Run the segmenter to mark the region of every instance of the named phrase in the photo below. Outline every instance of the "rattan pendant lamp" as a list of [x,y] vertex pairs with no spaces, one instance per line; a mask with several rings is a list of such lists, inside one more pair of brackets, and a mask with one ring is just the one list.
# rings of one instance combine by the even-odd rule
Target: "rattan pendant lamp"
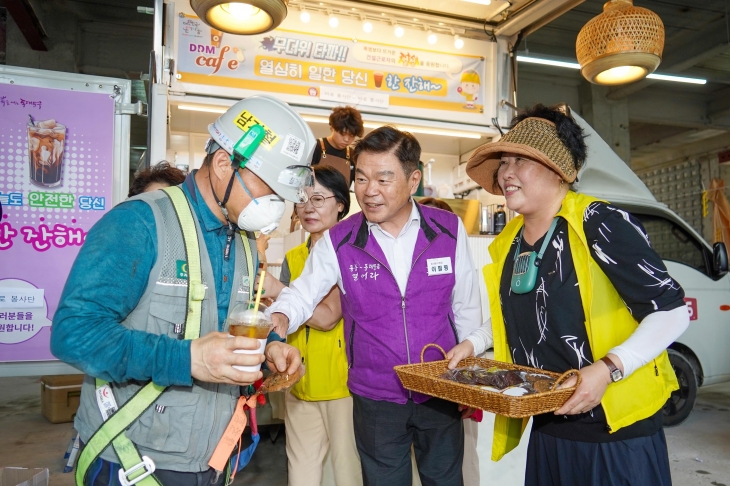
[[632,0],[612,0],[604,4],[603,12],[589,21],[579,32],[576,42],[576,52],[582,75],[591,83],[605,85],[617,85],[636,81],[655,71],[660,63],[664,44],[664,26],[659,16],[650,10],[634,6]]
[[213,28],[228,33],[240,35],[250,35],[263,33],[275,29],[283,21],[287,14],[288,0],[247,0],[236,2],[230,2],[226,0],[190,0],[190,5],[201,20]]

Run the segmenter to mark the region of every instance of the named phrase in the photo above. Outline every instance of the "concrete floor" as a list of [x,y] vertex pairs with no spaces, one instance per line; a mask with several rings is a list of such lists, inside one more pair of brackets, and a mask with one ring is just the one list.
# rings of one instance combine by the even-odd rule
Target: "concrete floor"
[[730,486],[730,403],[730,382],[701,388],[693,411],[685,422],[676,427],[665,429],[668,445],[673,482],[676,486],[693,486],[697,485]]
[[[0,466],[45,467],[50,470],[50,486],[70,486],[74,484],[72,473],[62,474],[64,464],[63,455],[73,434],[72,424],[50,424],[40,413],[40,386],[38,377],[0,378]],[[694,411],[684,423],[677,427],[664,430],[668,441],[673,483],[678,486],[730,486],[730,416],[730,383],[701,388]],[[286,482],[285,438],[282,433],[274,443],[270,440],[268,429],[263,429],[261,441],[250,465],[236,477],[235,484],[246,484],[250,486],[284,486]],[[490,486],[495,483],[482,473],[481,484]],[[480,434],[491,433],[485,429]]]

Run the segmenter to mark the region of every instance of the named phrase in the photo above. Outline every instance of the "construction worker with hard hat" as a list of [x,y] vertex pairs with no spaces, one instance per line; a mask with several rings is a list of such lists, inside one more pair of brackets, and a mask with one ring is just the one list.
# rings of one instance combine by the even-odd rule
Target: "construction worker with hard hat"
[[252,299],[258,259],[253,231],[273,232],[284,213],[285,201],[306,202],[306,187],[312,184],[310,162],[316,141],[304,120],[286,104],[269,96],[253,96],[237,103],[208,127],[210,137],[202,167],[190,174],[182,185],[141,194],[114,207],[91,229],[71,271],[53,321],[51,348],[54,355],[87,373],[81,393],[81,402],[75,421],[83,446],[76,476],[77,485],[173,485],[224,484],[234,463],[230,459],[235,445],[228,431],[238,423],[241,388],[261,378],[261,371],[241,371],[234,366],[257,366],[265,361],[269,369],[294,375],[302,363],[297,349],[270,336],[263,354],[234,354],[235,350],[258,350],[258,339],[228,336],[226,318],[235,304]]

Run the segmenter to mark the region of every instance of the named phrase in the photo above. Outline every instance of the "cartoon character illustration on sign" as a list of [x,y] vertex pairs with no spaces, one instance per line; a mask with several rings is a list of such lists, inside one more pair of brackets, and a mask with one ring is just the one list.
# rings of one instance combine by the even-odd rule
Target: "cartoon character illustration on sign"
[[480,85],[481,83],[479,74],[475,71],[470,69],[462,72],[461,79],[461,83],[457,90],[460,94],[466,98],[466,104],[465,108],[470,109],[474,109],[474,103],[478,98],[477,94],[479,93]]
[[265,50],[268,51],[274,51],[275,38],[270,36],[268,36],[262,39],[260,47]]
[[418,56],[414,54],[401,52],[397,63],[405,67],[411,67],[411,68],[419,66],[420,62]]

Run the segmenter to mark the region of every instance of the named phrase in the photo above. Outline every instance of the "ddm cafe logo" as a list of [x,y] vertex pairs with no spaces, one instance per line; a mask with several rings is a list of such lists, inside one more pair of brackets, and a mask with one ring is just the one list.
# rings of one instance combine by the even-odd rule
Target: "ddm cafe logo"
[[[196,57],[195,62],[196,66],[212,68],[211,76],[215,74],[225,65],[229,71],[235,71],[244,60],[241,49],[235,48],[232,49],[228,46],[221,47],[216,55],[216,46],[208,46],[200,44],[189,44],[189,52],[194,53],[201,53]],[[225,61],[225,57],[228,52],[232,52],[238,58]]]

